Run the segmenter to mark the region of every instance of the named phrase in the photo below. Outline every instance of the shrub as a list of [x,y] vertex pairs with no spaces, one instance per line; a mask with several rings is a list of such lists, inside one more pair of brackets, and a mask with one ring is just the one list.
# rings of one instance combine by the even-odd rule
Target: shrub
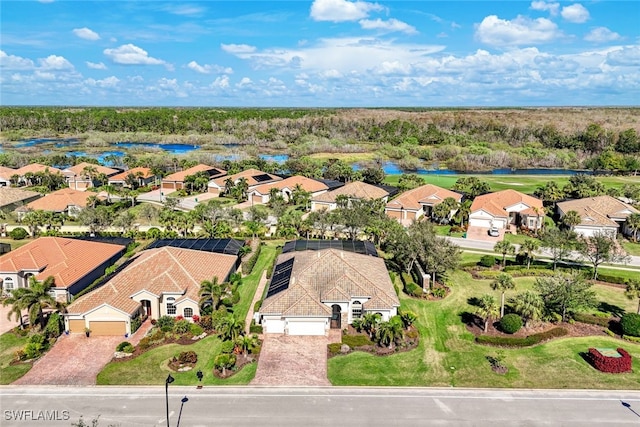
[[200,317],[197,315],[193,315],[192,317],[192,321],[195,323],[199,323]]
[[152,227],[148,229],[146,233],[147,237],[151,239],[159,239],[162,235],[162,231],[155,227]]
[[260,309],[262,304],[262,300],[258,300],[254,305],[254,309],[253,307],[254,312],[259,312]]
[[256,263],[261,252],[261,250],[262,244],[258,245],[256,251],[252,253],[252,254],[247,261],[242,264],[242,273],[246,275],[251,273]]
[[263,328],[262,326],[255,323],[256,322],[252,320],[252,322],[250,325],[250,333],[254,334],[262,334],[263,332]]
[[486,255],[482,256],[478,264],[481,266],[486,267],[493,267],[496,263],[496,258],[493,256],[489,255]]
[[640,314],[634,313],[625,313],[620,320],[620,324],[622,328],[623,334],[631,336],[640,337]]
[[588,324],[592,324],[604,327],[608,327],[610,320],[608,317],[604,317],[592,314],[580,313],[574,313],[573,318],[575,321]]
[[44,335],[40,334],[33,334],[29,339],[23,350],[25,359],[34,359],[38,357],[45,351],[47,346],[47,342]]
[[208,331],[212,330],[212,317],[207,315],[208,316],[201,316],[197,322],[203,329]]
[[176,321],[173,327],[173,332],[177,334],[184,334],[190,331],[190,329],[191,323],[187,320],[184,319]]
[[229,368],[231,368],[235,365],[236,361],[235,355],[231,354],[219,354],[214,360],[214,366],[218,369],[224,371]]
[[616,276],[615,274],[607,273],[600,273],[599,271],[598,276],[598,281],[599,281],[616,284],[625,284],[625,283],[627,279],[621,276]]
[[24,239],[29,236],[29,234],[24,228],[18,227],[16,228],[15,228],[9,232],[9,236],[14,240],[20,240]]
[[602,355],[596,348],[589,348],[588,354],[588,358],[592,365],[601,372],[612,373],[616,373],[631,372],[631,357],[628,352],[621,348],[616,349],[621,356],[622,357],[609,357]]
[[330,343],[332,344],[328,344],[328,350],[331,355],[335,355],[340,354],[342,345],[341,343]]
[[129,347],[133,347],[131,343],[126,341],[124,341],[117,345],[116,350],[116,351],[121,352],[123,352],[125,348]]
[[433,289],[432,287],[431,293],[434,297],[439,298],[444,298],[446,295],[446,289],[443,287],[434,287]]
[[225,354],[227,354],[232,353],[235,347],[235,345],[233,341],[223,341],[221,347],[221,352]]
[[57,337],[61,335],[62,329],[62,320],[58,312],[52,313],[49,317],[44,331],[47,337]]
[[201,335],[204,331],[202,327],[199,325],[195,323],[191,323],[189,327],[189,331],[192,335],[197,336]]
[[184,351],[186,352],[181,352],[178,357],[178,361],[183,364],[190,363],[188,364],[193,364],[197,363],[198,359],[197,354],[193,351]]
[[132,319],[131,322],[131,332],[132,334],[137,331],[142,324],[145,319],[146,319],[146,314],[144,319],[142,316],[138,315],[138,316]]
[[171,316],[165,315],[157,319],[157,325],[163,333],[164,332],[168,332],[172,330],[175,324],[175,319]]
[[640,345],[640,337],[635,337],[627,335],[623,335],[623,339],[636,343],[639,343]]
[[347,345],[352,348],[356,348],[357,347],[373,345],[374,343],[365,335],[342,335],[342,343]]
[[522,328],[523,324],[522,319],[519,315],[513,313],[509,313],[502,317],[499,324],[502,331],[506,333],[511,334],[515,333]]
[[567,335],[569,333],[565,328],[557,327],[547,331],[531,335],[525,338],[517,337],[491,336],[487,335],[481,335],[476,338],[476,341],[481,344],[485,344],[509,347],[525,347],[535,345],[546,340]]

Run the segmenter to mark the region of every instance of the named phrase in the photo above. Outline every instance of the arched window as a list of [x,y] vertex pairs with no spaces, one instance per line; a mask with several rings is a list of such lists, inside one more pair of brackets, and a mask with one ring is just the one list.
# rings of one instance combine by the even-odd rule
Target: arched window
[[13,277],[6,277],[3,282],[3,286],[4,290],[9,291],[11,291],[14,287]]
[[352,304],[352,318],[355,319],[360,318],[362,315],[362,303],[359,301],[354,301]]
[[192,318],[193,316],[193,309],[189,307],[185,307],[183,311],[183,314],[185,318]]
[[168,315],[175,315],[176,313],[176,308],[174,304],[175,302],[175,298],[173,297],[168,297],[166,300],[166,310]]

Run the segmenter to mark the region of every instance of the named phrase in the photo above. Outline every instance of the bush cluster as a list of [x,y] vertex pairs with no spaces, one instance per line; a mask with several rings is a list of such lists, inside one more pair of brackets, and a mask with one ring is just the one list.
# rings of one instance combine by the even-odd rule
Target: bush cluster
[[611,373],[622,373],[631,371],[631,357],[628,352],[621,348],[616,348],[617,352],[623,357],[609,357],[602,355],[596,348],[589,348],[588,354],[588,358],[591,364],[597,369],[602,372]]
[[118,352],[129,353],[133,353],[134,351],[134,347],[130,342],[124,341],[117,345],[116,350]]
[[177,320],[174,325],[173,330],[174,333],[179,334],[184,334],[190,331],[190,328],[191,324],[188,320],[184,319],[180,320]]
[[524,338],[518,337],[509,337],[497,336],[481,335],[476,338],[476,341],[481,344],[485,344],[492,345],[510,347],[525,347],[534,345],[549,339],[564,336],[568,334],[568,332],[565,328],[557,327],[547,331],[531,335]]
[[335,355],[340,354],[342,345],[342,343],[332,343],[328,345],[328,350],[331,355]]
[[592,324],[604,327],[609,327],[610,317],[603,317],[591,314],[581,313],[574,313],[572,317],[575,321],[588,324]]
[[193,364],[197,363],[198,359],[198,358],[197,354],[193,351],[186,351],[179,353],[178,358],[177,356],[178,361],[182,364]]
[[246,275],[251,273],[256,263],[261,252],[262,244],[259,244],[256,249],[252,254],[247,261],[242,264],[242,273]]
[[263,327],[260,325],[256,324],[254,320],[252,320],[250,327],[250,333],[254,334],[262,334],[263,332]]
[[198,336],[202,334],[203,334],[204,330],[201,326],[196,323],[191,323],[189,326],[189,332],[194,336]]
[[9,232],[9,236],[14,240],[20,240],[24,239],[29,236],[29,234],[24,228],[18,227],[16,228],[15,228]]
[[204,315],[206,316],[201,316],[198,321],[196,321],[198,325],[200,325],[204,330],[208,331],[212,330],[212,317],[208,315]]
[[172,331],[175,325],[175,318],[171,316],[166,315],[158,318],[156,324],[161,331],[164,332],[168,332]]
[[483,255],[478,263],[480,266],[487,267],[493,267],[496,263],[496,259],[494,256],[488,255]]
[[364,346],[369,346],[374,344],[369,338],[368,336],[364,335],[342,335],[342,343],[347,345],[352,348]]
[[640,314],[634,313],[625,313],[620,320],[620,324],[622,328],[623,334],[631,336],[640,337]]
[[599,281],[616,284],[625,284],[627,279],[626,278],[614,275],[615,274],[601,273],[599,272],[597,277],[598,281]]
[[516,333],[518,331],[522,328],[523,324],[522,318],[518,315],[514,313],[509,313],[502,317],[499,322],[500,328],[503,332],[510,334]]

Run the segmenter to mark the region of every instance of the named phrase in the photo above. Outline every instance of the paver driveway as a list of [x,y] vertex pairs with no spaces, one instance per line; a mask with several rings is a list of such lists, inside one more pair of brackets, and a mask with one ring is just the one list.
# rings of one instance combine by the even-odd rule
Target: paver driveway
[[260,353],[256,375],[251,383],[253,385],[288,386],[330,386],[327,376],[327,345],[329,341],[328,337],[322,336],[292,336],[269,334],[265,334],[263,343]]

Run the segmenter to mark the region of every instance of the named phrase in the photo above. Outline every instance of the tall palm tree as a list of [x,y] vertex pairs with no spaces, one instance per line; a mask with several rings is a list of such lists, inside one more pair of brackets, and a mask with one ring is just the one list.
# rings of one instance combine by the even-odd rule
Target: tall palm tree
[[640,229],[640,214],[636,213],[630,214],[627,218],[626,222],[629,229],[632,233],[632,238],[634,242],[637,242],[638,232]]
[[41,328],[45,328],[43,310],[46,308],[58,308],[62,305],[57,302],[50,292],[54,285],[54,277],[50,276],[40,283],[34,276],[29,276],[29,286],[25,288],[18,288],[12,291],[13,311],[25,309],[29,312],[29,321],[31,326],[40,325]]
[[628,279],[626,282],[626,288],[625,295],[630,299],[638,299],[638,306],[637,313],[640,314],[640,279]]
[[484,332],[487,332],[489,322],[491,318],[496,317],[499,313],[499,307],[493,295],[485,294],[480,298],[478,308],[477,306],[476,313],[483,319],[484,325]]
[[506,263],[506,255],[509,254],[514,254],[515,252],[515,246],[513,245],[509,242],[505,240],[504,240],[497,242],[494,247],[494,251],[502,254],[502,264],[503,268],[505,267]]
[[202,282],[201,281],[199,294],[200,298],[200,306],[203,307],[210,304],[214,312],[218,308],[221,302],[224,291],[224,287],[219,284],[217,277],[213,277],[212,281],[206,280]]
[[510,275],[506,273],[499,273],[496,277],[494,281],[490,283],[491,289],[501,291],[500,318],[504,317],[505,295],[507,290],[515,289],[515,283]]
[[572,211],[569,211],[562,217],[561,222],[562,224],[572,231],[574,230],[575,226],[579,225],[582,221],[582,219],[578,213],[579,212],[575,211],[571,210]]
[[520,254],[526,256],[527,260],[527,269],[529,269],[531,261],[534,257],[534,253],[540,246],[538,241],[531,239],[526,239],[520,246]]
[[25,308],[21,305],[21,301],[18,294],[18,298],[16,298],[15,291],[11,293],[10,292],[9,296],[2,300],[2,306],[11,306],[9,311],[7,315],[7,319],[9,322],[13,318],[20,323],[20,328],[23,329],[24,325],[22,311]]
[[529,320],[537,320],[542,317],[544,310],[544,302],[539,294],[530,290],[518,294],[514,297],[511,300],[512,307],[515,313],[519,314],[524,320],[525,327]]

